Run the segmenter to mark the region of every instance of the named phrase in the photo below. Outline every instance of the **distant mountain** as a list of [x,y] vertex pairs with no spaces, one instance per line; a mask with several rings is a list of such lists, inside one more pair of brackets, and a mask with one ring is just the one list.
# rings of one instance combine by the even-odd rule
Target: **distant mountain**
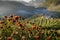
[[3,6],[11,6],[9,7],[14,6],[16,8],[18,8],[25,9],[25,11],[27,7],[27,9],[31,8],[35,8],[31,6],[27,6],[20,2],[12,1],[0,1],[0,5]]
[[26,17],[30,15],[31,17],[32,13],[31,13],[35,8],[32,6],[27,6],[22,3],[14,1],[0,1],[0,15],[9,15],[11,13],[15,13],[13,14],[20,15]]

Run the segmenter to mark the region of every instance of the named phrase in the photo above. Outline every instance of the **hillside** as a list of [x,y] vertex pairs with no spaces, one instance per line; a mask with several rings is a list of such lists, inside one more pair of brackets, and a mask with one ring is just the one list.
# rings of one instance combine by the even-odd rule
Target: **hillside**
[[46,9],[50,11],[60,12],[60,5],[57,5],[53,6],[55,5],[51,5]]
[[50,18],[45,16],[39,15],[35,16],[37,15],[31,17],[27,19],[24,20],[28,20],[33,24],[34,24],[38,26],[42,26],[42,28],[52,28],[55,29],[53,28],[60,29],[60,19],[56,18],[51,18],[50,16]]

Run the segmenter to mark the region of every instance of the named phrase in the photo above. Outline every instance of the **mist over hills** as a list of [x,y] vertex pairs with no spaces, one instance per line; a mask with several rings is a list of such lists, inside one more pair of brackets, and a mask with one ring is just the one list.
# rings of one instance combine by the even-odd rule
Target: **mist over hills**
[[30,15],[31,15],[33,14],[29,11],[33,11],[35,8],[31,6],[27,6],[19,2],[11,1],[0,1],[0,15],[9,15],[11,13],[15,13],[13,14],[24,16],[24,17]]
[[13,14],[13,12],[16,16],[17,15],[27,18],[25,17],[30,17],[34,15],[41,14],[48,15],[49,16],[53,15],[56,16],[57,15],[58,17],[59,13],[49,11],[44,7],[40,7],[36,8],[33,6],[28,6],[28,3],[24,2],[11,1],[0,1],[0,16],[5,15]]

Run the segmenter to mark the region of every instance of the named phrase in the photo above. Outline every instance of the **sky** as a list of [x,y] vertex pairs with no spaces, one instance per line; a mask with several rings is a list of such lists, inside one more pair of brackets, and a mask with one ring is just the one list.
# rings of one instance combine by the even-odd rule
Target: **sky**
[[[30,2],[32,0],[20,0],[25,2]],[[19,1],[19,0],[18,0],[18,1]]]
[[27,6],[33,6],[37,8],[38,7],[43,6],[43,0],[0,0],[1,1],[13,1],[20,2]]
[[[30,1],[32,1],[32,0],[0,0],[0,15],[5,15],[10,13],[14,13],[19,15],[20,14],[20,15],[28,16],[32,14],[35,14],[31,12],[30,14],[30,10],[32,11],[31,9],[33,8],[30,9],[30,7],[29,10],[27,11],[24,9],[21,10],[21,8],[24,8],[20,6],[19,6],[20,3],[19,2],[23,3],[21,1],[24,1],[24,3],[27,2],[27,4],[30,3]],[[29,4],[31,8],[31,5],[33,6],[36,7],[37,4],[32,2],[31,4]],[[17,2],[13,2],[13,5],[12,2],[10,2],[8,3],[8,2],[2,2],[2,1],[18,1],[18,3]],[[36,2],[39,2],[40,1],[41,2],[42,0],[41,1],[40,0],[36,0]],[[28,8],[25,7],[27,10]],[[36,13],[38,12],[38,11],[41,12],[38,10]],[[23,14],[24,12],[25,14]],[[14,3],[15,3],[15,4]],[[16,4],[17,3],[17,4]],[[19,3],[19,4],[18,3]],[[18,4],[18,5],[17,4]],[[40,5],[41,6],[41,5]],[[29,7],[29,6],[28,6]],[[21,7],[21,8],[20,8]],[[21,14],[20,13],[21,13]]]
[[31,1],[32,0],[0,0],[3,1],[19,1],[17,2],[22,1],[27,2],[27,3]]
[[0,1],[0,16],[5,15],[9,15],[11,13],[15,13],[13,14],[24,16],[25,17],[33,15],[32,14],[32,12],[29,12],[33,9],[35,8],[33,7],[25,6],[24,4],[17,2],[13,2],[9,1],[11,2],[5,1],[6,2]]
[[38,2],[43,0],[1,0],[0,1],[18,1],[18,2],[22,1],[26,2],[35,1],[37,2],[38,1]]

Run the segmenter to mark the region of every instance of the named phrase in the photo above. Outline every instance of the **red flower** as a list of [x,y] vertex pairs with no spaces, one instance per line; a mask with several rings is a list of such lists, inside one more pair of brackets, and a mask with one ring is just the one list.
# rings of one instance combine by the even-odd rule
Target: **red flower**
[[41,27],[37,27],[37,29],[40,33],[41,30]]
[[44,34],[44,32],[41,32],[41,34]]
[[24,18],[21,19],[24,20]]
[[6,26],[6,28],[10,28],[10,26]]
[[36,26],[33,25],[32,28],[33,30],[36,29]]
[[16,26],[20,26],[20,22],[16,22]]
[[25,31],[25,28],[24,27],[20,28]]
[[12,40],[12,38],[11,37],[7,37],[7,40]]
[[0,21],[1,24],[5,23],[5,21],[1,20]]
[[47,39],[50,40],[53,38],[50,36],[49,35]]
[[24,25],[22,24],[20,24],[20,27],[24,27]]
[[3,28],[2,25],[3,24],[0,24],[0,28]]
[[11,21],[12,19],[11,18],[7,18],[7,21]]
[[39,39],[39,36],[37,35],[33,37],[37,40]]
[[17,21],[14,20],[9,21],[13,24]]
[[28,28],[29,33],[32,34],[32,32],[31,28]]
[[14,16],[13,19],[15,20],[17,20],[21,17],[17,16]]

